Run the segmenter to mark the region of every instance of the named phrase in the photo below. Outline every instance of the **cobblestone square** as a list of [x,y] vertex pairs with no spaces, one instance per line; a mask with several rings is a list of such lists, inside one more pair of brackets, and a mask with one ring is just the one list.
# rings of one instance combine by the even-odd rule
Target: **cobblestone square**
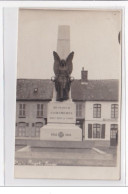
[[16,150],[15,157],[16,155],[15,165],[24,165],[51,166],[107,166],[116,166],[116,148],[111,147],[109,148],[93,148],[75,149],[55,148],[32,148],[28,146],[24,147],[16,146]]

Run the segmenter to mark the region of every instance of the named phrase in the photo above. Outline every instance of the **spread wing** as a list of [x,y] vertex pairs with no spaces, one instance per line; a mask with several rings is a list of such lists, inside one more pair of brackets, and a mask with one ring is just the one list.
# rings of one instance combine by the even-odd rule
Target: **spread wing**
[[53,50],[54,62],[54,67],[53,68],[55,75],[57,75],[59,71],[60,59],[60,58],[56,52],[54,51]]
[[72,60],[73,60],[74,52],[71,52],[68,56],[66,60],[66,64],[68,73],[71,74],[73,69],[73,65]]

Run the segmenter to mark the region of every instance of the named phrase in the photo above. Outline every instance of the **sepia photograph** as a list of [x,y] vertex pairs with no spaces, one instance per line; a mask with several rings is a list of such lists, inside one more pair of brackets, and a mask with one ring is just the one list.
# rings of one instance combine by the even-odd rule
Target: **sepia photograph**
[[121,71],[122,61],[121,57],[122,37],[122,11],[118,9],[106,9],[94,10],[88,9],[84,10],[48,9],[30,9],[20,8],[18,15],[17,68],[16,93],[15,140],[15,155],[14,172],[15,178],[44,178],[87,179],[120,179],[120,152],[121,144],[120,140],[121,134]]

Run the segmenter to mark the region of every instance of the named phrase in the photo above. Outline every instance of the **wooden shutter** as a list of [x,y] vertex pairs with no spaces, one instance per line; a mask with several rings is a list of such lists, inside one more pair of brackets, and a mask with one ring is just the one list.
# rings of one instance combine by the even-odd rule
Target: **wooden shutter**
[[92,138],[92,124],[88,124],[88,138]]
[[105,137],[105,124],[102,124],[101,137],[103,140]]

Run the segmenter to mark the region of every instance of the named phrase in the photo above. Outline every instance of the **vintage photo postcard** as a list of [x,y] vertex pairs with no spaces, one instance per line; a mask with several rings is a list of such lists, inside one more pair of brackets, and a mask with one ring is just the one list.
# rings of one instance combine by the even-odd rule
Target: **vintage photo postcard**
[[18,45],[17,68],[16,110],[15,133],[15,163],[14,172],[15,178],[30,178],[87,179],[120,180],[120,160],[121,114],[121,51],[122,44],[121,40],[122,24],[122,11],[118,9],[100,10],[88,10],[30,9],[19,9],[18,28]]

